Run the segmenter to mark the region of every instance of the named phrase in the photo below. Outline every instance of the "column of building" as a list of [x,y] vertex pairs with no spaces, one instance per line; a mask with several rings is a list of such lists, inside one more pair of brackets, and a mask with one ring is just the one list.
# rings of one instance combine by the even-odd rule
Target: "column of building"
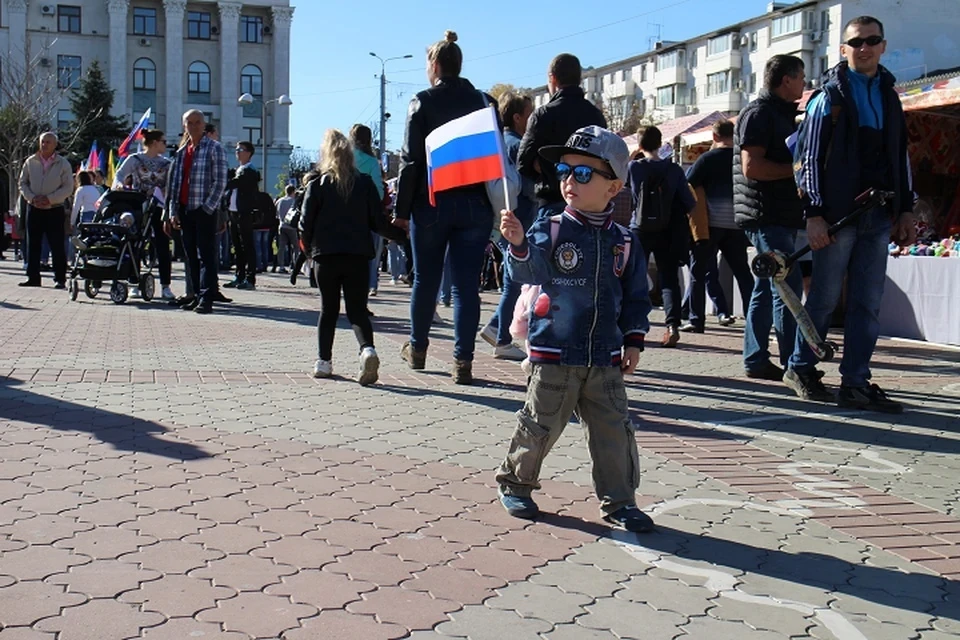
[[184,14],[187,0],[162,0],[165,11],[165,63],[166,73],[165,90],[166,98],[164,102],[165,116],[164,128],[171,143],[179,139],[182,129],[182,125],[184,78],[184,70],[182,50],[183,42]]
[[7,17],[9,32],[9,55],[8,64],[11,62],[18,65],[26,64],[26,57],[27,47],[26,43],[27,5],[27,0],[8,0]]
[[[290,36],[291,24],[294,8],[273,6],[272,10],[273,22],[273,37],[272,41],[273,53],[273,99],[290,92]],[[289,107],[280,107],[273,110],[273,126],[271,140],[271,145],[284,147],[289,146]]]
[[128,110],[128,79],[129,75],[127,61],[127,19],[129,4],[129,0],[107,0],[107,7],[109,14],[109,79],[110,87],[114,90],[113,115],[130,117]]
[[220,18],[220,76],[221,80],[220,99],[220,132],[222,144],[233,146],[238,140],[240,132],[240,112],[241,108],[238,104],[240,80],[238,66],[239,18],[242,4],[235,2],[218,2]]

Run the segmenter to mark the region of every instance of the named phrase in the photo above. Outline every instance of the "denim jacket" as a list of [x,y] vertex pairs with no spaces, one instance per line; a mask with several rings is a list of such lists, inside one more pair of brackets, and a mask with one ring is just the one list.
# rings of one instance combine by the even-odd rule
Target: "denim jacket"
[[[507,262],[511,277],[520,284],[541,285],[541,294],[530,309],[528,337],[530,361],[538,363],[572,366],[619,366],[623,346],[643,348],[645,335],[649,329],[648,317],[651,307],[648,289],[645,256],[636,237],[630,230],[614,223],[609,215],[602,226],[595,227],[575,209],[568,207],[559,216],[541,218],[530,229],[521,247],[510,246]],[[551,228],[558,220],[560,224],[553,234]]]

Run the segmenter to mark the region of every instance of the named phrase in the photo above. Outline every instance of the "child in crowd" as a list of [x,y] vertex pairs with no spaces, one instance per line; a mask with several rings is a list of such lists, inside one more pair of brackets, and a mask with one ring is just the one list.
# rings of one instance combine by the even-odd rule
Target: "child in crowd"
[[510,245],[505,257],[512,279],[521,284],[540,285],[540,294],[530,310],[528,326],[529,358],[532,365],[525,405],[517,414],[519,420],[506,457],[497,474],[501,504],[513,517],[533,518],[540,512],[530,493],[540,487],[539,478],[543,461],[575,411],[585,427],[592,461],[594,486],[605,521],[613,526],[635,532],[652,531],[654,522],[635,505],[635,492],[639,484],[638,451],[630,418],[623,376],[635,372],[649,326],[650,304],[644,255],[631,231],[613,222],[611,201],[623,187],[630,153],[622,139],[606,129],[591,125],[575,132],[564,146],[543,147],[540,161],[554,164],[567,207],[561,215],[539,219],[524,237],[522,225],[512,212],[504,212],[499,230]]

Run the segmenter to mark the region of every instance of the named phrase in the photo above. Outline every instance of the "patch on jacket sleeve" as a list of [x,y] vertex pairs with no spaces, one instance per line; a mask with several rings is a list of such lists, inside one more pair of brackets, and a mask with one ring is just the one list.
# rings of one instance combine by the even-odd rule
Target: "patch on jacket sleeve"
[[567,274],[573,273],[579,269],[583,261],[583,254],[581,249],[573,242],[564,242],[557,247],[554,253],[555,262],[559,270]]

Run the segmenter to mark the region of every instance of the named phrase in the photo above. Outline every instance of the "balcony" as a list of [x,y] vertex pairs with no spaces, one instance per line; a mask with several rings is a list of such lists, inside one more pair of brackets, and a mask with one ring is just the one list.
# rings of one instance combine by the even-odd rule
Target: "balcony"
[[655,73],[654,82],[656,87],[661,87],[679,84],[684,86],[687,82],[687,70],[685,66],[679,65],[672,68],[660,70]]
[[722,53],[707,57],[702,66],[705,73],[710,74],[732,69],[740,69],[742,65],[742,54],[740,50],[731,49]]
[[701,112],[708,113],[713,111],[728,112],[739,112],[744,105],[743,95],[741,91],[737,90],[710,96],[705,96],[699,101],[698,106]]
[[632,78],[628,78],[625,80],[606,84],[602,92],[604,99],[612,99],[635,95],[636,91],[636,86]]

